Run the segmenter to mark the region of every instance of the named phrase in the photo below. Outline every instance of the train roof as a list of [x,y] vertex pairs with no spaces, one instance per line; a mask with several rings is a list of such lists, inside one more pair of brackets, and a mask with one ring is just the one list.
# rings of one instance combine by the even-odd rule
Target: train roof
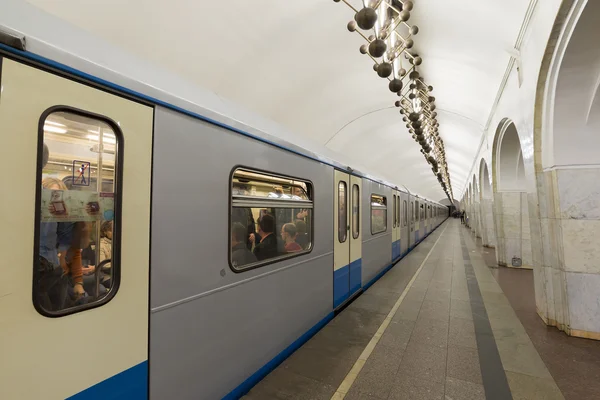
[[[209,91],[180,78],[175,74],[144,61],[28,3],[17,0],[4,0],[3,11],[0,15],[0,29],[26,38],[26,51],[22,52],[0,43],[0,48],[84,78],[154,104],[167,107],[213,123],[316,160],[410,194],[414,194],[405,186],[392,183],[372,175],[354,161],[346,160],[345,156],[295,134],[273,121],[252,112]],[[429,200],[434,203],[441,205],[438,201]]]

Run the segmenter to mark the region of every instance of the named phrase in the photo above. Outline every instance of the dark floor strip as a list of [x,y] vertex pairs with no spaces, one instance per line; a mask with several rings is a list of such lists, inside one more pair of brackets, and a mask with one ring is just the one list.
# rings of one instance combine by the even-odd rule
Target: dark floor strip
[[476,277],[465,242],[462,229],[460,237],[466,276],[475,331],[478,352],[483,384],[487,400],[501,400],[512,399],[512,395],[508,383],[488,317]]

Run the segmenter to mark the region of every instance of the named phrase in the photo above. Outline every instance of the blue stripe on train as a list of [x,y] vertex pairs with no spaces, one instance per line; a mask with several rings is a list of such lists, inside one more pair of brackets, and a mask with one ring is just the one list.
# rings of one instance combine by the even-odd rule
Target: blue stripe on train
[[334,308],[338,307],[341,304],[349,297],[349,286],[350,282],[349,277],[350,269],[348,264],[340,269],[334,270],[333,295],[333,304]]
[[238,399],[249,391],[257,383],[273,370],[294,352],[312,337],[334,317],[334,313],[331,312],[325,317],[276,356],[234,389],[229,393],[223,397],[223,400],[233,400]]
[[398,240],[392,243],[392,261],[394,261],[401,257],[401,253],[400,240]]
[[143,362],[117,374],[68,398],[67,400],[135,400],[148,399],[148,361]]
[[350,295],[354,294],[358,290],[361,288],[362,282],[362,259],[354,260],[350,265]]
[[362,281],[361,282],[362,259],[359,259],[352,262],[352,263],[334,271],[333,293],[334,301],[333,307],[336,308],[349,298],[355,292],[360,289]]

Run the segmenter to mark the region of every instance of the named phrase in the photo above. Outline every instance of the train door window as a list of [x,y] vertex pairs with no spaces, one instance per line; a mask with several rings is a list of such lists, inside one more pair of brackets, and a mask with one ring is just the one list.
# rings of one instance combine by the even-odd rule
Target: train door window
[[120,195],[121,168],[122,162],[120,148],[122,137],[118,126],[106,118],[63,107],[55,107],[48,110],[41,118],[39,139],[37,196],[36,237],[34,268],[33,299],[35,308],[42,314],[48,316],[62,316],[103,304],[110,300],[118,289],[120,276],[119,251]]
[[406,226],[407,224],[407,201],[405,200],[403,200],[403,226]]
[[352,234],[354,239],[358,239],[360,232],[360,190],[357,184],[354,184],[352,191]]
[[312,185],[309,181],[242,168],[233,171],[231,182],[231,215],[229,240],[230,244],[229,259],[231,269],[235,272],[240,272],[310,252],[312,248],[313,238],[313,212]]
[[395,196],[397,197],[396,208],[396,213],[397,219],[396,223],[397,227],[400,227],[401,214],[400,213],[400,196]]
[[393,228],[397,227],[396,226],[397,215],[396,214],[396,204],[397,200],[396,199],[396,195],[393,195]]
[[415,218],[417,222],[420,221],[419,206],[419,202],[417,201],[415,201]]
[[376,234],[384,232],[387,230],[387,198],[384,196],[375,194],[371,194],[371,233]]
[[338,185],[338,241],[343,244],[347,238],[347,189],[346,182],[340,181]]

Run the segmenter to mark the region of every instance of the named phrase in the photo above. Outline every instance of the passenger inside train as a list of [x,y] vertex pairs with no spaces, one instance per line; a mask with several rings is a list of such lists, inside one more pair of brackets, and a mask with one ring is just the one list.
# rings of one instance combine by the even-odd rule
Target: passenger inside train
[[[273,259],[294,256],[311,249],[311,231],[312,201],[310,197],[310,184],[292,179],[260,172],[239,169],[234,172],[232,183],[232,192],[230,260],[232,268],[237,271],[260,265]],[[248,252],[242,251],[241,246],[243,242]]]
[[296,242],[297,234],[297,229],[295,223],[287,223],[283,225],[281,232],[281,236],[285,244],[285,251],[289,253],[301,251],[304,249]]
[[116,140],[113,128],[103,121],[65,110],[50,113],[43,124],[43,153],[41,171],[41,182],[39,218],[39,256],[36,260],[34,291],[36,306],[50,313],[63,312],[68,309],[97,301],[107,295],[114,282],[112,271],[112,241],[114,229],[114,195]]

